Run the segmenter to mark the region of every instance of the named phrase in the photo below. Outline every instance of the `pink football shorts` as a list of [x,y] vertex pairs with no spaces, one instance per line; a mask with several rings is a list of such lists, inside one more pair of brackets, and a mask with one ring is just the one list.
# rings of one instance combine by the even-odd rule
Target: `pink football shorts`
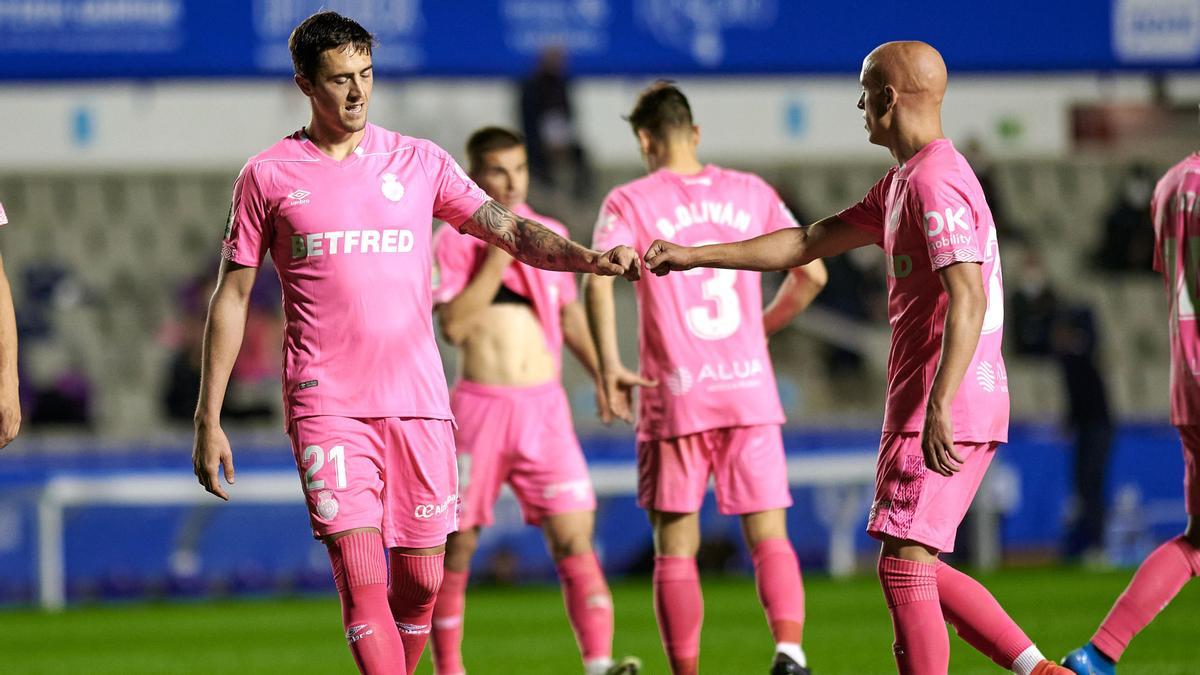
[[999,443],[955,443],[955,450],[964,461],[959,471],[948,478],[926,468],[919,433],[897,433],[885,432],[882,436],[877,462],[876,490],[868,521],[867,532],[877,539],[885,535],[922,544],[942,552],[953,552],[957,530],[976,494]]
[[1185,464],[1184,485],[1186,504],[1186,511],[1189,516],[1200,516],[1200,466],[1200,426],[1188,425],[1183,425],[1178,427],[1182,443],[1183,455]]
[[290,430],[293,452],[307,501],[314,537],[319,538],[357,528],[379,528],[386,547],[427,548],[444,544],[448,534],[458,529],[458,497],[452,421],[420,418],[354,418],[330,416],[316,416],[294,420]]
[[456,438],[463,505],[460,527],[465,528],[488,526],[494,521],[494,507],[504,482],[511,486],[527,523],[539,526],[545,517],[570,512],[596,510],[596,500],[582,449],[576,436],[565,391],[557,381],[526,387],[495,386],[460,380],[451,393],[451,406],[459,425]]
[[760,425],[711,429],[679,437],[638,442],[637,450],[638,466],[638,502],[643,509],[674,513],[692,513],[700,510],[711,475],[714,479],[718,509],[722,514],[738,515],[789,507],[792,503],[787,476],[787,468],[780,425]]

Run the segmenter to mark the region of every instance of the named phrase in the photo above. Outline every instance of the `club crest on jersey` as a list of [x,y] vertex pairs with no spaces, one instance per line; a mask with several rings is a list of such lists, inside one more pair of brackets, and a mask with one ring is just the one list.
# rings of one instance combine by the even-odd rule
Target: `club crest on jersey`
[[390,201],[397,202],[401,200],[405,194],[405,188],[394,173],[386,173],[382,175],[382,180],[380,188],[383,195]]
[[318,498],[317,511],[319,516],[326,520],[331,520],[336,516],[339,510],[339,503],[334,497],[331,491],[325,490],[318,493]]

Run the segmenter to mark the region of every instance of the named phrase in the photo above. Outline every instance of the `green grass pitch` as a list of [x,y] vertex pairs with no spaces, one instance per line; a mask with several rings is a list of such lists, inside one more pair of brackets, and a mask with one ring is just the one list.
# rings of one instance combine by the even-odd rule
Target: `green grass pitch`
[[[25,610],[0,610],[0,671],[11,674],[354,673],[354,669],[342,637],[336,597],[243,600],[211,602],[110,605],[76,608],[55,615]],[[551,586],[477,589],[469,592],[465,661],[472,674],[570,675],[581,671],[558,591]],[[894,672],[890,654],[890,624],[877,583],[869,576],[840,582],[815,575],[806,580],[807,614],[804,645],[816,675],[868,675]],[[1088,638],[1128,579],[1131,572],[1095,573],[1069,569],[1008,570],[982,579],[1049,656],[1056,658]],[[772,647],[751,579],[708,577],[704,581],[706,609],[701,665],[707,675],[765,674]],[[1200,671],[1200,584],[1191,585],[1131,646],[1121,664],[1121,674],[1192,675]],[[632,579],[613,584],[616,613],[616,652],[641,655],[649,675],[667,673],[653,618],[649,579]],[[951,674],[1003,673],[952,635]],[[417,673],[430,674],[428,651]]]

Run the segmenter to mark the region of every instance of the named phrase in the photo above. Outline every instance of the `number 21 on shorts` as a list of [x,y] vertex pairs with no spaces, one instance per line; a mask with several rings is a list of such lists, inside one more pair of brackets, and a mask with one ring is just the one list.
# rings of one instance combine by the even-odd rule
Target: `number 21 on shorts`
[[346,487],[345,457],[344,446],[338,445],[331,448],[327,452],[321,447],[317,445],[310,445],[305,448],[303,454],[303,464],[308,466],[305,475],[305,489],[309,491],[320,490],[326,487],[326,480],[315,478],[316,474],[323,468],[327,461],[334,464],[336,488],[341,489]]

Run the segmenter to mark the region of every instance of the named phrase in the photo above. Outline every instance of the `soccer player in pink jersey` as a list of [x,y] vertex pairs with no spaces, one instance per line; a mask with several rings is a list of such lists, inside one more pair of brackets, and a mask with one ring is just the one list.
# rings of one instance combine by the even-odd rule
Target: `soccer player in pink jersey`
[[235,480],[231,448],[219,421],[229,375],[243,335],[250,291],[261,259],[269,253],[282,283],[285,318],[283,393],[287,427],[315,535],[327,544],[350,650],[361,671],[369,673],[413,673],[427,639],[434,601],[443,577],[443,550],[447,534],[456,529],[458,501],[451,412],[432,325],[431,256],[432,218],[437,218],[502,248],[524,262],[548,269],[639,276],[637,255],[627,247],[601,253],[582,247],[487,197],[442,148],[367,123],[372,86],[372,36],[358,24],[333,12],[319,12],[300,24],[289,39],[297,85],[310,101],[311,122],[250,160],[237,179],[222,248],[223,260],[206,327],[193,459],[195,473],[206,490],[225,500],[230,496],[218,481],[222,467],[227,484]]
[[[592,543],[596,502],[583,453],[573,427],[567,396],[559,381],[563,342],[597,382],[599,374],[594,344],[571,274],[538,269],[513,260],[507,252],[445,226],[434,234],[434,300],[444,336],[459,349],[460,378],[450,395],[450,406],[459,424],[456,436],[462,505],[458,532],[450,535],[446,543],[445,578],[434,609],[432,634],[435,669],[438,675],[464,674],[461,647],[469,566],[482,528],[493,523],[493,509],[503,483],[510,484],[528,523],[542,528],[562,585],[567,614],[579,645],[586,675],[629,675],[639,671],[637,658],[612,661],[613,615],[611,596]],[[526,203],[529,179],[525,142],[514,131],[489,126],[474,133],[466,145],[470,177],[494,199],[519,215],[536,220],[564,237],[569,235],[564,225],[534,212]]]
[[978,182],[969,165],[942,134],[940,110],[948,75],[938,51],[921,42],[891,42],[876,48],[863,62],[859,103],[871,143],[887,147],[898,163],[855,206],[806,227],[792,228],[731,244],[687,248],[665,238],[651,244],[643,259],[657,275],[700,268],[782,270],[862,246],[881,245],[888,259],[889,320],[892,330],[886,410],[879,454],[876,492],[867,531],[882,542],[878,571],[895,630],[894,652],[899,671],[907,675],[946,675],[949,664],[947,621],[975,648],[1018,675],[1068,673],[1045,657],[981,584],[937,559],[940,552],[953,550],[955,533],[999,445],[1007,440],[1009,408],[1006,373],[1000,351],[1003,319],[1001,267],[994,223]]
[[[720,513],[739,515],[755,569],[759,595],[776,644],[772,674],[809,673],[801,643],[804,615],[803,587],[797,557],[787,537],[785,510],[791,503],[781,430],[784,417],[767,348],[767,336],[783,327],[813,300],[827,279],[820,261],[789,274],[764,313],[760,275],[729,270],[705,271],[644,280],[635,287],[639,311],[639,377],[624,369],[618,349],[612,284],[600,277],[587,278],[587,306],[599,349],[606,403],[613,415],[629,421],[632,387],[641,386],[637,423],[638,501],[649,513],[654,532],[654,603],[662,640],[673,674],[686,675],[698,672],[703,603],[695,556],[700,544],[699,512],[711,475]],[[593,237],[596,246],[630,245],[642,250],[659,236],[689,243],[721,242],[796,227],[796,222],[774,190],[758,176],[699,162],[699,133],[686,97],[673,85],[660,81],[643,92],[628,118],[650,174],[613,190],[604,202]]]
[[1157,184],[1150,206],[1156,241],[1154,268],[1163,275],[1168,296],[1171,349],[1171,422],[1179,429],[1185,465],[1184,486],[1188,524],[1183,534],[1161,545],[1147,557],[1088,644],[1070,653],[1062,663],[1081,675],[1110,675],[1116,672],[1116,665],[1130,641],[1164,609],[1188,581],[1200,575],[1200,490],[1200,328],[1195,311],[1200,294],[1200,153],[1193,153],[1170,169]]
[[[17,334],[14,308],[9,281],[0,256],[0,449],[6,446],[15,438],[19,431],[21,420],[17,365]],[[0,226],[6,225],[8,220],[2,204],[0,204]]]

